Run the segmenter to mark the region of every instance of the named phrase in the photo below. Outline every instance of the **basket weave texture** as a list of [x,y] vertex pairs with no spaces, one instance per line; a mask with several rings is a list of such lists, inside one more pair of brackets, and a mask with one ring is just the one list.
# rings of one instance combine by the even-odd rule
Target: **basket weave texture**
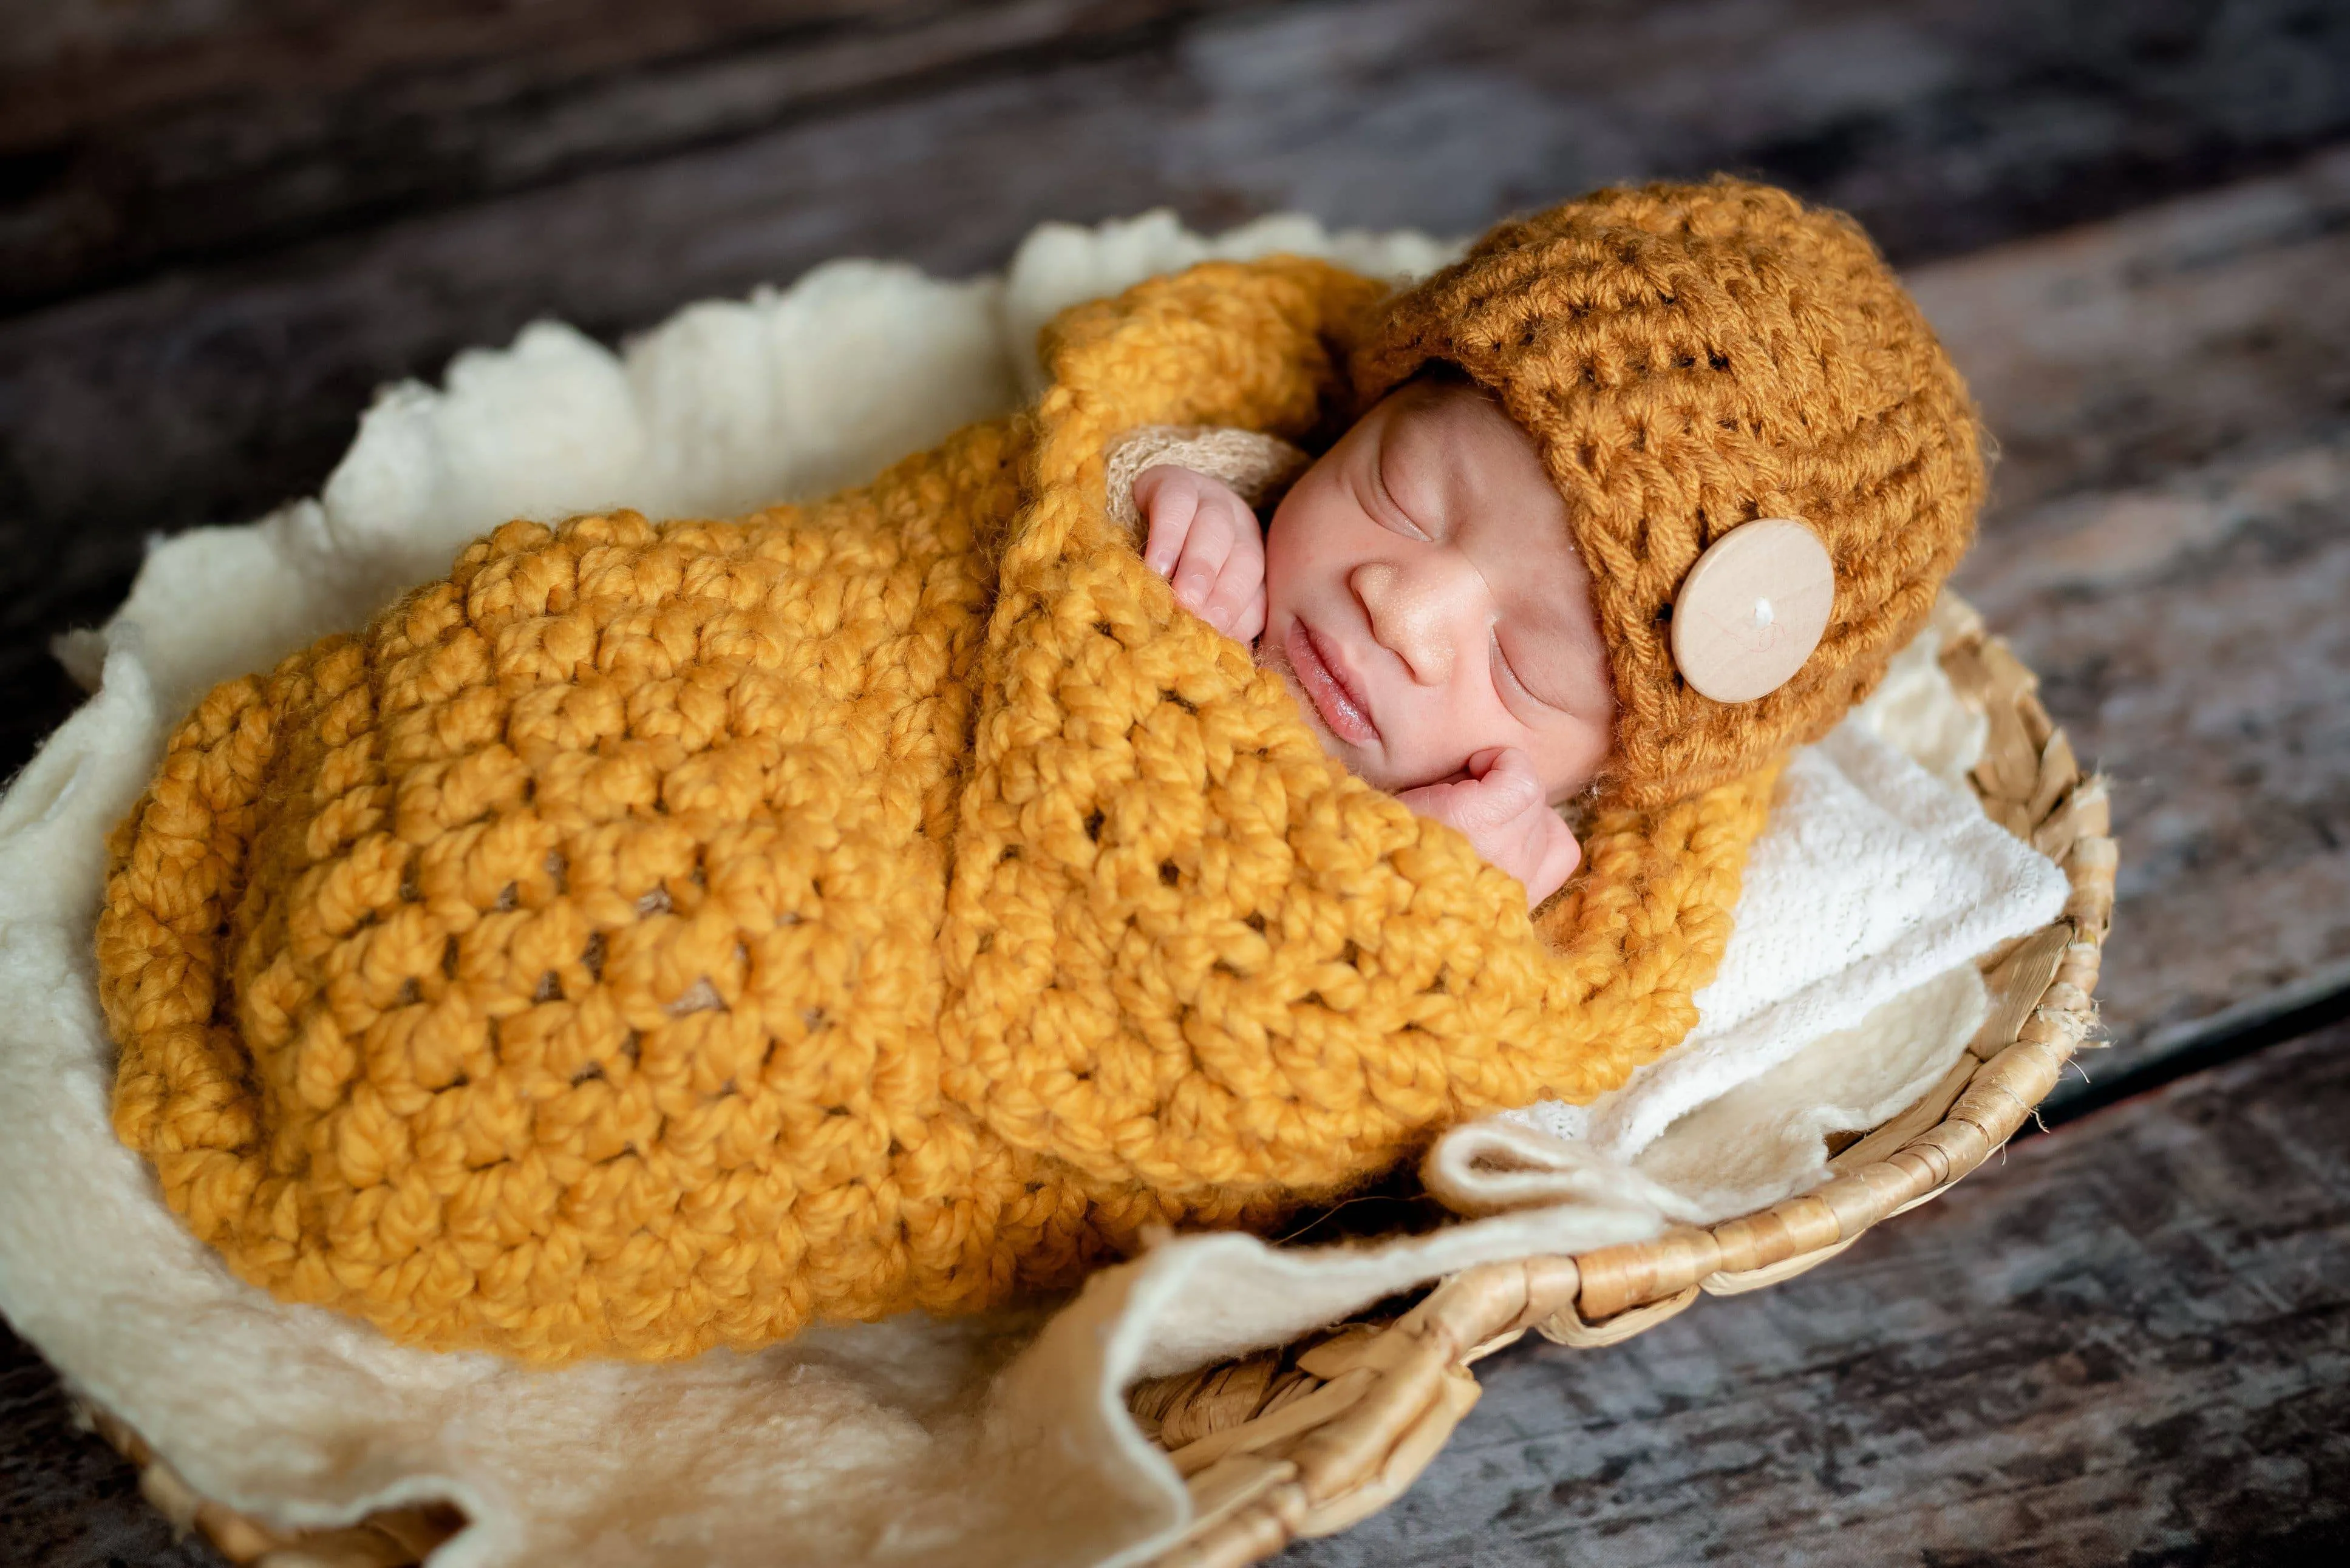
[[[1930,1200],[1982,1163],[2016,1132],[2095,1028],[2094,989],[2111,913],[2116,858],[2102,779],[2085,775],[2036,696],[2036,679],[1968,607],[1945,596],[1941,663],[1961,699],[1988,717],[1990,736],[1970,782],[1986,814],[2064,868],[2072,891],[2056,921],[1981,957],[1991,1005],[1968,1051],[1939,1084],[1905,1111],[1843,1147],[1822,1185],[1749,1216],[1570,1257],[1538,1257],[1477,1267],[1449,1278],[1401,1315],[1345,1323],[1281,1349],[1137,1386],[1128,1405],[1186,1478],[1196,1512],[1187,1537],[1158,1560],[1158,1568],[1234,1568],[1269,1557],[1297,1538],[1336,1532],[1388,1505],[1420,1473],[1480,1396],[1471,1365],[1531,1331],[1573,1347],[1615,1345],[1681,1313],[1702,1294],[1732,1295],[1779,1282],[1837,1256],[1872,1225]],[[279,1532],[196,1494],[130,1430],[100,1410],[87,1410],[96,1431],[141,1468],[141,1492],[182,1527],[198,1531],[239,1568],[411,1568],[464,1524],[448,1506],[405,1507],[337,1531]]]

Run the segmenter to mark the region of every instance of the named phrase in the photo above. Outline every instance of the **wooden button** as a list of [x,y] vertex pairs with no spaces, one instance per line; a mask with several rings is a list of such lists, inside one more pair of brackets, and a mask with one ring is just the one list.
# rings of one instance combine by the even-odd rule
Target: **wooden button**
[[1685,578],[1675,601],[1671,638],[1674,660],[1692,688],[1708,697],[1729,704],[1762,698],[1793,678],[1820,641],[1833,606],[1835,581],[1831,558],[1813,530],[1796,519],[1770,518],[1742,524],[1705,550]]

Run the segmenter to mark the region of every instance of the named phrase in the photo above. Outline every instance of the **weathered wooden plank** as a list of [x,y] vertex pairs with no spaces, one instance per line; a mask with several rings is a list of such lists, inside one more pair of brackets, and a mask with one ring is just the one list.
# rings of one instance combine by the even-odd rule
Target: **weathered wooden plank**
[[2249,1563],[2336,1562],[2350,1541],[2350,1029],[2334,1029],[2027,1141],[1929,1208],[1873,1231],[1843,1257],[1800,1279],[1748,1296],[1701,1301],[1677,1320],[1609,1351],[1523,1345],[1481,1366],[1485,1398],[1405,1499],[1346,1535],[1295,1547],[1281,1562],[1330,1568],[1677,1565],[1718,1560],[1762,1565]]
[[[1760,166],[1863,212],[1903,254],[1955,251],[2109,212],[2176,189],[2179,175],[2210,182],[2350,129],[2350,27],[2337,9],[2291,0],[2156,8],[2100,6],[2090,0],[1941,0],[1894,9],[1835,0],[1763,5],[1725,0],[1565,8],[1522,0],[1460,6],[1431,0],[1267,6],[1227,27],[1192,26],[1231,0],[1025,0],[986,6],[965,0],[702,0],[653,7],[604,0],[486,6],[449,0],[258,1],[171,10],[68,0],[35,6],[0,57],[0,151],[17,171],[12,219],[0,230],[0,298],[21,303],[309,233],[525,189],[552,178],[769,130],[832,101],[954,73],[1065,60],[1080,51],[1143,49],[1202,68],[1207,114],[1130,128],[1180,156],[1186,141],[1224,165],[1240,192],[1347,122],[1400,118],[1430,135],[1467,179],[1505,166],[1525,199],[1647,170]],[[1342,162],[1341,206],[1376,194],[1388,174]],[[1162,167],[1155,201],[1184,195],[1181,172]],[[1301,91],[1266,102],[1267,69]]]
[[[2074,493],[2124,490],[2241,450],[2293,440],[2350,407],[2350,144],[2280,174],[1917,270],[1912,287],[1962,367],[2001,446],[1981,559],[2008,559],[1993,551],[2009,534],[2036,534],[2051,526],[2043,504]],[[2081,542],[2058,565],[2031,571],[2078,571]]]
[[2110,774],[2122,857],[2116,922],[2098,995],[2120,1051],[2082,1059],[2092,1077],[2125,1070],[2153,1048],[2176,1047],[2192,1021],[2350,964],[2350,155],[2338,155],[2283,177],[1929,269],[1918,289],[1967,372],[2002,444],[1995,508],[1959,584],[2043,679],[2043,695],[2085,760]]
[[20,173],[0,239],[0,308],[21,307],[172,265],[253,253],[317,234],[529,188],[575,172],[668,154],[804,118],[832,106],[978,70],[1026,67],[1116,45],[1154,23],[1215,8],[1218,0],[697,0],[674,7],[582,0],[550,5],[486,6],[440,0],[297,4],[227,6],[164,45],[137,34],[77,48],[36,50],[22,70],[0,77],[0,152]]
[[454,71],[494,62],[515,73],[509,92],[543,91],[595,70],[638,66],[689,53],[719,51],[781,35],[810,36],[827,28],[916,25],[974,5],[972,0],[679,0],[656,9],[613,0],[213,0],[196,5],[98,0],[6,0],[0,7],[0,82],[16,90],[0,111],[0,147],[32,146],[48,138],[120,124],[144,114],[233,94],[304,93],[339,97],[395,72]]
[[2099,993],[2118,1049],[2082,1058],[2093,1080],[2190,1041],[2194,1023],[2285,986],[2350,982],[2350,423],[2338,423],[2170,476],[2158,484],[2054,502],[2038,529],[2009,535],[2015,545],[1974,574],[1994,619],[2043,678],[2043,694],[2083,755],[2112,776],[2116,833],[2124,843],[2116,920]]

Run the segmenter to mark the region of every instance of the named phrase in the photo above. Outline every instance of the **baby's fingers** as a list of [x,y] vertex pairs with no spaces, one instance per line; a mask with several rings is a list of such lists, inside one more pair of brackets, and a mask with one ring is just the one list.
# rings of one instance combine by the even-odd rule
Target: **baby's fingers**
[[[1252,538],[1237,536],[1198,613],[1218,629],[1241,640],[1251,640],[1262,625],[1263,571],[1262,554]],[[1257,618],[1256,629],[1244,629],[1244,623],[1253,611]]]
[[1527,890],[1529,906],[1537,905],[1555,892],[1572,877],[1583,858],[1579,842],[1571,829],[1555,816],[1549,831],[1545,833],[1533,871],[1523,878]]
[[1184,607],[1205,617],[1207,605],[1235,547],[1232,530],[1217,524],[1221,519],[1202,509],[1183,545],[1172,579],[1176,599]]
[[1518,748],[1505,748],[1471,756],[1467,766],[1473,778],[1461,789],[1461,810],[1473,821],[1496,826],[1519,817],[1543,805],[1543,788],[1529,754]]
[[1228,634],[1242,642],[1253,643],[1264,631],[1267,617],[1266,597],[1260,579],[1259,585],[1241,607]]
[[1149,521],[1144,556],[1147,566],[1162,578],[1171,576],[1200,514],[1200,498],[1196,486],[1173,481],[1179,471],[1169,468],[1148,470],[1134,483],[1134,500]]
[[1256,589],[1256,584],[1237,561],[1228,561],[1198,611],[1201,617],[1220,631],[1236,638],[1240,637],[1240,620]]

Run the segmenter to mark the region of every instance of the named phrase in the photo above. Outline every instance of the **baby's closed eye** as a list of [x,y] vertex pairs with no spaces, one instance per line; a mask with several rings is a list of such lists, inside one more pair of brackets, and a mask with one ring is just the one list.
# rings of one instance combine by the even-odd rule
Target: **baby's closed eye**
[[1555,651],[1543,646],[1538,636],[1496,628],[1493,643],[1493,659],[1499,686],[1547,714],[1568,714],[1575,710],[1561,690],[1555,666],[1558,662]]

